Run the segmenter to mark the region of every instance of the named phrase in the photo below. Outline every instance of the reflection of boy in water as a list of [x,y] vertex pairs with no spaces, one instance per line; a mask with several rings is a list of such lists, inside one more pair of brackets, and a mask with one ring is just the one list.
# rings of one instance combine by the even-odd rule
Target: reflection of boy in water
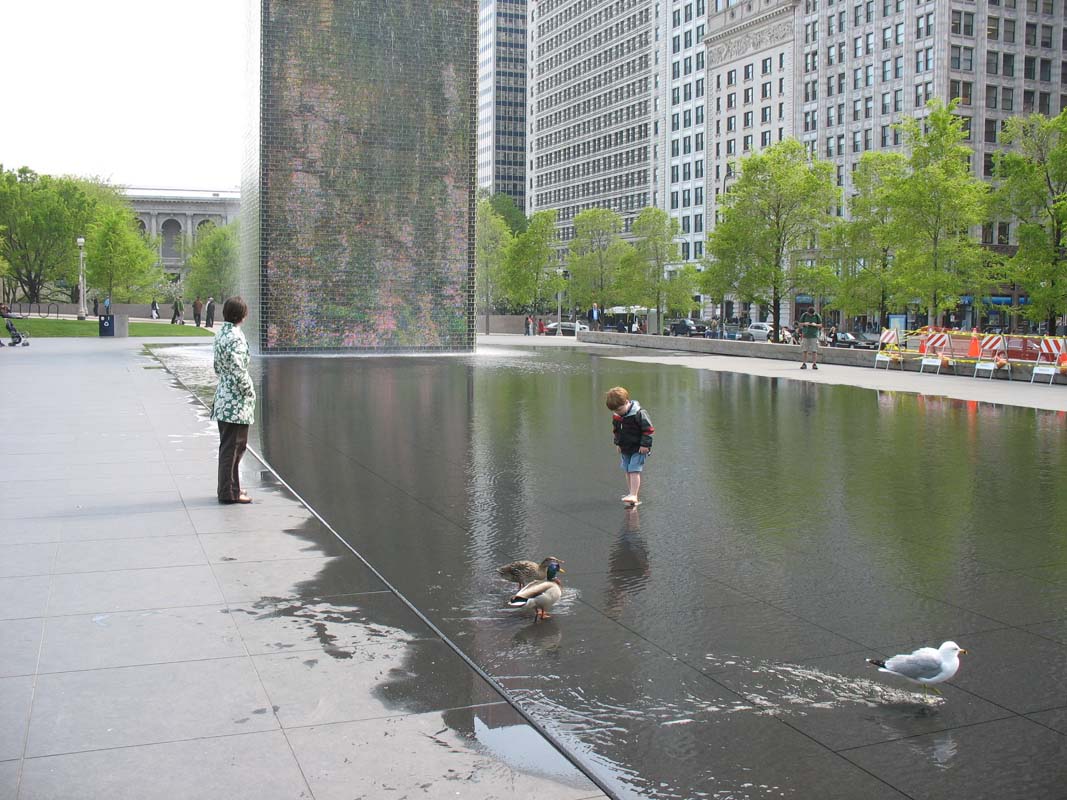
[[625,510],[622,526],[617,540],[610,553],[608,573],[608,592],[607,607],[614,612],[620,612],[630,599],[645,588],[650,571],[648,547],[640,528],[640,511],[636,508]]

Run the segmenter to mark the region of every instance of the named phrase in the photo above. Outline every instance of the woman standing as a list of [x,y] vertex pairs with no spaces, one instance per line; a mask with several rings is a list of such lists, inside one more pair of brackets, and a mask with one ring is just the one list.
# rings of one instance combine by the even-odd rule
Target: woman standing
[[221,504],[248,504],[253,500],[240,489],[239,465],[246,448],[249,428],[253,421],[256,394],[248,369],[250,354],[246,339],[239,327],[247,315],[247,305],[240,296],[234,296],[225,301],[223,312],[224,322],[214,341],[214,370],[219,378],[210,419],[217,421],[220,435],[217,498]]

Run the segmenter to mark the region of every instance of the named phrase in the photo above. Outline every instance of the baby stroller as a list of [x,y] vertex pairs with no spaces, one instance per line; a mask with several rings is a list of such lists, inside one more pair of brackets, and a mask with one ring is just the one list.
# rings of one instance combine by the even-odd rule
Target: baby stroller
[[6,328],[11,337],[10,346],[15,347],[21,344],[23,346],[29,346],[28,336],[19,332],[11,318],[5,318]]

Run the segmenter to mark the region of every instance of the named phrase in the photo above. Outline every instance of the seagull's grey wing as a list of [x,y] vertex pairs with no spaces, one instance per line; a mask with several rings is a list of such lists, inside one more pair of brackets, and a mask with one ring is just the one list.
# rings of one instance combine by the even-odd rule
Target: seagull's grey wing
[[923,648],[911,654],[894,656],[886,661],[885,668],[894,673],[913,680],[929,680],[941,673],[943,667],[939,651],[932,648]]

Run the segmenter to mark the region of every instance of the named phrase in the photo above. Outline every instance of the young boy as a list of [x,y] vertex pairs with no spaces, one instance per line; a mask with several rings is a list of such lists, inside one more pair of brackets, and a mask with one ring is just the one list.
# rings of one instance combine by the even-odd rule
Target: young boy
[[614,387],[607,392],[605,400],[607,408],[613,412],[613,428],[614,442],[621,455],[621,467],[627,477],[628,493],[621,498],[624,504],[632,508],[639,504],[639,493],[641,482],[641,474],[645,460],[651,449],[654,429],[650,418],[637,401],[630,399],[628,390],[622,387]]

